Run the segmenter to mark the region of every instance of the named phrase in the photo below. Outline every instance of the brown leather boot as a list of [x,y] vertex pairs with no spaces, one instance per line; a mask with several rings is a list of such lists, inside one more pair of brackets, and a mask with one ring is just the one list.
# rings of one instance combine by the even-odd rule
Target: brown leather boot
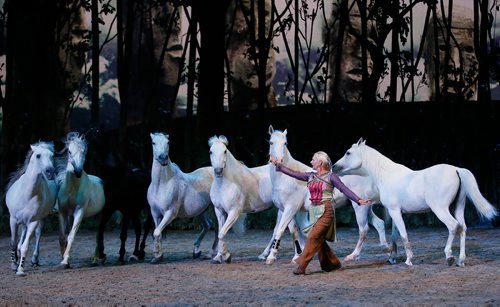
[[299,265],[298,267],[293,270],[293,274],[296,275],[305,275],[305,267]]

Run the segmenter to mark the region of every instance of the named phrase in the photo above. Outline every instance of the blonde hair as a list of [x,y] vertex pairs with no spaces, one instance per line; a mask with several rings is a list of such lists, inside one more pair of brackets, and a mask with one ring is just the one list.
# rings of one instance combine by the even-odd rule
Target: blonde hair
[[331,171],[332,167],[332,163],[330,157],[326,153],[322,151],[318,151],[312,156],[317,158],[315,159],[319,161],[323,164],[322,165],[326,170]]

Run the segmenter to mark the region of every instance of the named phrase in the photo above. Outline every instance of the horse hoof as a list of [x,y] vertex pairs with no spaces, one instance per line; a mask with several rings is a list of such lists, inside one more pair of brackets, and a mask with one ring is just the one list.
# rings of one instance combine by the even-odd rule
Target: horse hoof
[[269,255],[269,252],[264,252],[262,253],[258,256],[259,261],[260,260],[266,260]]
[[16,277],[17,276],[23,277],[27,275],[26,274],[24,271],[17,271],[16,273]]
[[452,266],[455,262],[455,258],[452,256],[448,258],[447,257],[447,262],[448,266]]
[[352,261],[359,260],[359,256],[349,255],[345,257],[344,260],[344,261],[348,262]]
[[128,262],[138,262],[139,260],[139,258],[135,255],[131,255],[130,257],[129,255]]
[[267,258],[265,262],[267,266],[268,265],[271,265],[275,262],[276,258]]
[[66,269],[70,269],[71,268],[69,263],[65,264],[66,263],[61,263],[60,266],[61,268]]
[[199,252],[193,252],[193,259],[196,259],[201,257],[201,251],[197,251]]
[[224,262],[228,264],[231,263],[232,257],[231,259],[231,255],[229,255],[227,259],[224,260]]
[[16,271],[17,271],[18,267],[18,264],[16,263],[11,263],[11,270]]
[[37,262],[32,262],[31,265],[33,268],[36,268],[40,266],[41,265]]
[[222,254],[217,254],[216,256],[212,258],[211,263],[214,264],[221,264],[223,263]]
[[137,256],[139,262],[140,261],[144,261],[145,257],[145,252],[143,251],[139,251],[137,255],[134,254],[134,256]]
[[152,264],[156,264],[160,263],[160,262],[163,258],[163,256],[158,256],[160,257],[155,257],[149,262]]
[[125,260],[121,259],[122,260],[118,259],[117,264],[118,265],[125,265],[126,264]]
[[389,258],[388,261],[389,263],[394,265],[394,264],[398,263],[397,262],[395,258]]

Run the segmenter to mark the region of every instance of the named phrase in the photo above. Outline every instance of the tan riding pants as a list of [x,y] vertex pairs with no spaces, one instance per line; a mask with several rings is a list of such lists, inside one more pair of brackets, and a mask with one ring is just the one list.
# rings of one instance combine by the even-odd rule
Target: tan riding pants
[[316,253],[318,253],[318,257],[322,269],[326,271],[330,271],[336,268],[340,267],[340,261],[328,244],[325,239],[326,234],[330,225],[333,221],[334,215],[334,211],[330,203],[324,203],[325,207],[324,213],[317,221],[312,228],[308,235],[304,250],[296,262],[297,262],[299,266],[305,269]]

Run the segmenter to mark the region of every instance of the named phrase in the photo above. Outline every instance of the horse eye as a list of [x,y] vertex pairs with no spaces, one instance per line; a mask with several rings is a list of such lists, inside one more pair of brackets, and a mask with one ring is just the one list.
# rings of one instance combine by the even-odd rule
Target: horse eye
[[346,155],[350,155],[350,152],[346,152]]
[[287,142],[283,143],[286,145],[284,146],[288,146]]
[[273,145],[273,142],[270,142],[270,145]]
[[155,144],[156,146],[155,142],[152,142],[153,147]]
[[225,150],[224,153],[225,155],[227,152],[227,150]]
[[38,159],[40,159],[41,155],[39,154],[37,154],[36,157]]
[[212,151],[209,151],[209,154],[212,155]]

